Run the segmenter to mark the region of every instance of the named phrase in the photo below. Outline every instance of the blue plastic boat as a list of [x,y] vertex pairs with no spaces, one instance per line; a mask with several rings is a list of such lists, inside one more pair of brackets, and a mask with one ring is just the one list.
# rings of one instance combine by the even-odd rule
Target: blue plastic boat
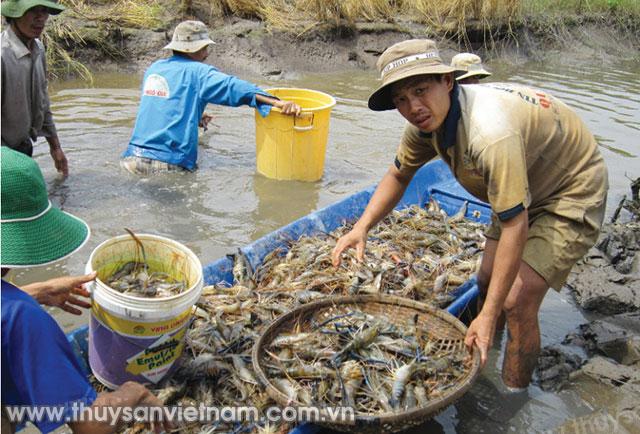
[[[374,191],[374,185],[334,204],[303,217],[265,236],[241,249],[249,260],[253,269],[260,265],[265,256],[277,247],[285,247],[288,241],[297,240],[300,236],[330,232],[347,222],[357,220],[364,210]],[[438,160],[427,164],[417,172],[397,207],[402,208],[412,205],[425,206],[431,198],[437,200],[443,210],[450,215],[455,214],[467,200],[468,204],[466,217],[472,220],[489,223],[491,211],[488,205],[472,196],[456,181],[450,170],[443,161]],[[224,283],[231,285],[233,281],[232,271],[233,261],[226,257],[204,266],[204,279],[206,285]],[[477,298],[478,290],[475,279],[471,278],[453,292],[455,299],[446,309],[452,314],[458,316]],[[87,360],[87,347],[88,327],[84,326],[69,333],[68,338],[83,367],[88,375],[90,371]],[[289,433],[292,434],[311,434],[317,431],[317,426],[304,423]]]

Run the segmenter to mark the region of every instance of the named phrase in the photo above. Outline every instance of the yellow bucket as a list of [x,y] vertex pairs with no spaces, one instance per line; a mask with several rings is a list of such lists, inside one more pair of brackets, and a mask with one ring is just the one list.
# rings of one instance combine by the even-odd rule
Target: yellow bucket
[[302,114],[296,117],[283,115],[278,108],[273,108],[270,114],[264,118],[256,111],[256,160],[258,173],[272,179],[285,180],[315,181],[322,178],[331,111],[336,102],[332,96],[321,92],[305,89],[285,88],[267,89],[270,94],[284,100],[293,101],[303,108]]

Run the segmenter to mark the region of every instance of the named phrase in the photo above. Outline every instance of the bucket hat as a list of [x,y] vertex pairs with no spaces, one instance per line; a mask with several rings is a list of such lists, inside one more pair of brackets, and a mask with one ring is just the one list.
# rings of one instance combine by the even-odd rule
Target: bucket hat
[[390,93],[390,89],[392,84],[409,77],[427,74],[440,74],[453,72],[454,68],[443,63],[435,42],[428,39],[413,39],[397,43],[386,49],[377,61],[377,68],[383,84],[369,97],[368,105],[371,110],[379,111],[395,109]]
[[461,80],[473,76],[480,76],[479,78],[491,76],[491,73],[484,69],[481,58],[475,54],[469,53],[459,53],[452,58],[451,62],[451,66],[455,68],[458,71],[466,73],[456,78],[456,80]]
[[84,245],[90,234],[89,227],[84,221],[53,206],[48,198],[44,178],[36,162],[29,157],[2,145],[1,150],[1,213],[0,228],[1,248],[0,252],[1,266],[7,268],[16,268],[45,265],[69,256]]
[[174,31],[171,43],[170,43],[163,48],[182,52],[191,53],[196,52],[208,45],[216,43],[209,38],[208,30],[205,24],[199,21],[183,21],[177,25]]
[[21,18],[27,10],[37,6],[45,6],[49,11],[49,15],[56,15],[66,9],[63,5],[59,4],[57,0],[7,0],[1,2],[0,7],[2,16],[13,18]]

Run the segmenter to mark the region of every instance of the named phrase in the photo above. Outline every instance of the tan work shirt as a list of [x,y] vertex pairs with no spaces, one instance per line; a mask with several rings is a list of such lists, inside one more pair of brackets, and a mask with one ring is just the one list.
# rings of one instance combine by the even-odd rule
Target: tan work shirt
[[607,170],[594,138],[580,118],[564,103],[543,91],[505,83],[492,83],[484,85],[458,85],[452,92],[451,107],[444,124],[436,134],[428,134],[409,124],[406,128],[396,158],[396,166],[401,172],[414,170],[438,155],[447,163],[462,186],[475,196],[491,205],[493,212],[502,220],[507,220],[527,208],[530,214],[544,210],[576,220],[583,220],[585,210],[605,200],[608,187]]
[[34,140],[39,136],[51,137],[57,135],[50,108],[46,74],[46,63],[44,47],[40,41],[36,39],[32,45],[32,50],[29,50],[14,32],[10,25],[1,34],[1,102],[2,142],[12,147],[16,146],[29,138]]

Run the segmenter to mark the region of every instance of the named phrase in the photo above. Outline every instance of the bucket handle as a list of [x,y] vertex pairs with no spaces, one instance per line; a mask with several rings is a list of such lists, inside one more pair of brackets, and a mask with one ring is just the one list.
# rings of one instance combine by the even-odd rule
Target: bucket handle
[[[308,131],[312,129],[313,129],[314,113],[301,113],[300,115],[296,116],[294,116],[294,124],[293,129],[297,131]],[[310,123],[308,126],[300,126],[296,125],[296,119],[298,118],[302,118],[304,117],[309,117],[311,118]]]

